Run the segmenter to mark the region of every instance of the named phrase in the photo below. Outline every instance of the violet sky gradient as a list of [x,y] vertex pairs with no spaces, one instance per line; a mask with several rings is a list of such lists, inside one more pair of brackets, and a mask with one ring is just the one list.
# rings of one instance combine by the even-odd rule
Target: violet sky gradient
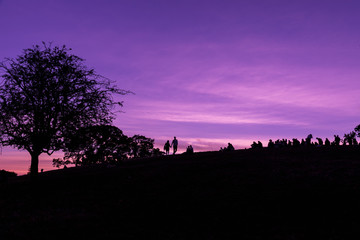
[[[347,133],[360,123],[360,67],[360,2],[355,0],[309,1],[301,0],[239,0],[235,1],[225,0],[96,0],[92,1],[76,0],[53,1],[49,0],[0,0],[0,59],[19,55],[23,49],[34,45],[52,41],[54,45],[65,45],[73,49],[73,53],[85,59],[88,66],[95,68],[98,73],[118,82],[118,86],[136,93],[124,97],[123,113],[118,115],[115,123],[126,135],[141,134],[155,139],[156,146],[161,148],[167,139],[171,140],[175,135],[179,140],[181,153],[188,144],[194,145],[195,151],[219,150],[230,142],[237,148],[248,148],[253,140],[260,140],[266,144],[269,139],[286,138],[305,138],[310,132],[316,137],[333,139],[333,135]],[[5,148],[0,157],[0,168],[25,173],[30,165],[30,158],[27,153]],[[43,155],[40,168],[51,169],[50,157]]]

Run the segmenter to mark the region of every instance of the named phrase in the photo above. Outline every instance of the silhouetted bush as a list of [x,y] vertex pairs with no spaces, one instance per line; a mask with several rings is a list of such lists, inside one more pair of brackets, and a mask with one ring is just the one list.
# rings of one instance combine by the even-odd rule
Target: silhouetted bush
[[129,155],[132,157],[136,158],[137,157],[150,157],[152,154],[152,150],[154,146],[154,139],[148,138],[144,136],[140,135],[134,135],[133,137],[129,138],[129,143],[130,151]]
[[0,183],[3,182],[7,182],[8,178],[15,177],[18,175],[14,172],[4,170],[0,170]]
[[128,137],[117,127],[109,125],[101,125],[97,126],[92,126],[79,129],[78,133],[67,139],[65,153],[63,158],[53,159],[53,166],[58,167],[70,164],[80,165],[107,164],[115,164],[120,163],[124,160],[131,158],[143,157],[158,156],[164,154],[158,148],[154,149],[153,141],[155,140],[141,135],[135,135],[132,137]]

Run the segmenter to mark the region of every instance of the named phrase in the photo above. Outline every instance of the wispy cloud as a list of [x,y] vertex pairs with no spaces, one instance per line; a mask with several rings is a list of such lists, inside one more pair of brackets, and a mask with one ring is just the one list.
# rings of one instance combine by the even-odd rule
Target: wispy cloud
[[276,5],[269,1],[162,1],[155,4],[145,0],[123,1],[110,1],[105,4],[101,1],[93,1],[87,5],[85,0],[73,1],[0,1],[0,22],[4,23],[1,29],[0,59],[17,56],[21,50],[43,41],[52,41],[59,45],[65,44],[74,49],[73,53],[85,59],[88,66],[94,67],[97,72],[116,81],[119,87],[130,90],[137,94],[118,98],[125,101],[124,114],[119,114],[115,122],[126,134],[142,134],[159,140],[178,135],[184,144],[196,143],[196,149],[217,149],[230,141],[237,146],[244,146],[256,139],[303,137],[310,133],[319,136],[331,136],[349,131],[358,123],[360,116],[359,45],[360,33],[358,29],[360,18],[358,11],[360,3],[355,1],[329,1],[325,4],[314,1],[281,1]]

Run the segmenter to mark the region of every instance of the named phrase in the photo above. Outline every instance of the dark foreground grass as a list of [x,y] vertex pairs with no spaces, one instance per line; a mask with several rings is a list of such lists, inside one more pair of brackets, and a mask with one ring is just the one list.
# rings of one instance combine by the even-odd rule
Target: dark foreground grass
[[108,239],[112,238],[121,239],[358,239],[360,235],[360,148],[341,147],[339,148],[240,150],[232,152],[210,152],[145,159],[128,162],[118,167],[69,168],[40,174],[36,181],[31,181],[27,176],[17,177],[0,185],[0,239],[64,239],[69,238]]

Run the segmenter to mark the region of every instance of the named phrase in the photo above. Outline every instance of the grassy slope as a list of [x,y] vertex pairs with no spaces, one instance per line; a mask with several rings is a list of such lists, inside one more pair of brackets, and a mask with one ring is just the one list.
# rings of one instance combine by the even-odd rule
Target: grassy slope
[[338,149],[284,149],[242,150],[226,153],[219,152],[197,153],[191,156],[181,155],[132,161],[117,167],[72,168],[42,173],[36,182],[30,181],[26,176],[17,178],[0,185],[0,239],[9,239],[35,237],[39,238],[62,239],[66,237],[137,239],[153,238],[158,239],[225,239],[242,237],[242,239],[351,239],[354,234],[360,235],[360,149],[342,147]]

